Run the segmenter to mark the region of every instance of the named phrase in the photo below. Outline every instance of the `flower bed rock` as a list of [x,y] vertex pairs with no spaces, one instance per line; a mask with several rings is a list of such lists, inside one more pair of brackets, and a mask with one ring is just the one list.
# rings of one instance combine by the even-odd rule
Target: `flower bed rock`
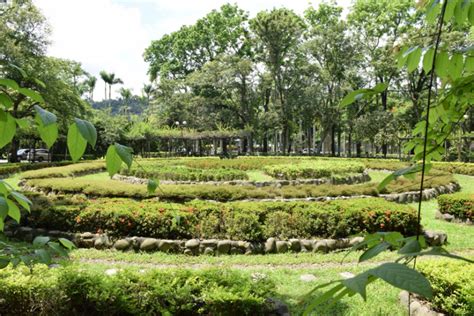
[[402,305],[409,309],[409,316],[445,316],[446,314],[435,311],[430,303],[422,300],[417,296],[413,294],[409,297],[409,293],[406,291],[402,291],[399,296],[400,301]]
[[[53,238],[67,238],[71,240],[80,248],[113,249],[124,251],[135,251],[180,253],[188,255],[211,255],[244,254],[248,255],[257,254],[268,254],[292,252],[297,253],[313,252],[318,253],[323,253],[351,247],[363,241],[363,237],[342,238],[338,239],[299,239],[279,240],[275,238],[269,238],[263,242],[257,242],[211,239],[203,239],[175,240],[139,237],[112,238],[105,234],[87,232],[83,233],[74,233],[21,226],[7,228],[5,232],[7,236],[30,242],[37,236],[49,236]],[[447,242],[447,234],[440,232],[425,231],[424,235],[427,242],[430,246],[439,246]]]
[[[311,185],[332,184],[354,184],[367,182],[371,180],[369,175],[365,170],[364,173],[345,176],[337,177],[314,179],[284,180],[260,181],[237,180],[227,181],[179,181],[161,180],[160,183],[165,185],[171,184],[194,185],[198,184],[209,185],[228,185],[245,186],[266,187],[270,186],[279,187],[291,185],[302,185],[307,184]],[[133,184],[148,184],[148,179],[131,176],[128,176],[117,174],[111,179]]]

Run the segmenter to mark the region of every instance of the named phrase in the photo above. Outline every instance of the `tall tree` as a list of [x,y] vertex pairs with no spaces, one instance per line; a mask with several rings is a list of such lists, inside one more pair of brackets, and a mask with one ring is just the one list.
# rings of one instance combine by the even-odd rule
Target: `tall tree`
[[292,111],[288,97],[295,79],[288,75],[295,68],[298,58],[298,46],[301,42],[305,25],[302,19],[292,11],[284,8],[271,10],[258,13],[256,17],[250,21],[250,28],[255,34],[260,45],[261,58],[270,71],[275,85],[276,96],[275,101],[279,108],[280,121],[282,128],[282,145],[284,153],[290,150],[290,142],[291,124],[293,117]]

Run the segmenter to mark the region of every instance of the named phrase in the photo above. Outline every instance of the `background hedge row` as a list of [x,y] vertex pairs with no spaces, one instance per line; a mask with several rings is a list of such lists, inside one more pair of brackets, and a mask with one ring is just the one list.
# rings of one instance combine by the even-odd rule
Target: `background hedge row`
[[446,259],[438,259],[434,260],[421,261],[417,268],[429,279],[433,289],[434,296],[431,301],[436,309],[443,311],[448,315],[458,315],[467,316],[474,315],[474,264],[458,260]]
[[64,197],[52,202],[43,196],[34,195],[35,208],[25,219],[24,225],[55,230],[65,230],[73,232],[105,232],[116,237],[133,236],[151,237],[166,239],[214,238],[253,241],[263,241],[270,237],[276,237],[280,239],[322,237],[346,237],[364,232],[387,231],[398,231],[405,235],[415,234],[416,220],[416,211],[409,206],[393,203],[377,198],[345,200],[326,202],[249,202],[215,203],[200,201],[194,201],[183,204],[159,202],[155,200],[111,199],[82,200],[78,197]]
[[461,220],[474,220],[474,194],[470,193],[456,193],[454,194],[448,194],[440,195],[438,198],[439,211],[443,214],[450,214]]
[[34,170],[46,168],[50,167],[70,165],[73,162],[67,161],[60,161],[58,162],[47,162],[25,163],[16,163],[0,164],[0,178],[8,176],[17,173],[30,170]]
[[0,270],[0,310],[2,315],[174,315],[268,315],[270,307],[266,300],[272,293],[273,284],[267,279],[255,281],[237,272],[228,270],[204,270],[200,271],[178,270],[154,270],[143,273],[126,270],[120,271],[115,275],[106,275],[102,269],[93,270],[74,266],[49,269],[36,265],[33,275],[24,268]]
[[105,170],[105,162],[101,161],[90,161],[80,163],[54,167],[41,169],[37,170],[27,171],[21,174],[21,178],[26,179],[35,179],[58,178],[70,177],[74,176],[89,173],[99,172]]
[[[334,185],[328,184],[316,185],[302,185],[284,186],[280,188],[270,186],[257,188],[251,185],[238,186],[232,185],[209,185],[205,184],[187,185],[161,185],[161,189],[152,195],[164,200],[178,202],[189,201],[195,199],[222,201],[232,201],[250,199],[297,198],[351,196],[359,195],[378,196],[379,193],[397,193],[416,190],[419,185],[419,176],[412,180],[400,178],[392,182],[381,192],[377,190],[376,184],[370,183],[347,185]],[[59,192],[71,194],[78,194],[83,193],[92,197],[119,197],[150,198],[145,185],[132,184],[114,180],[95,180],[76,178],[53,178],[49,179],[29,179],[26,184],[44,192]],[[430,174],[425,181],[425,188],[432,188],[447,184],[455,181],[451,174]]]

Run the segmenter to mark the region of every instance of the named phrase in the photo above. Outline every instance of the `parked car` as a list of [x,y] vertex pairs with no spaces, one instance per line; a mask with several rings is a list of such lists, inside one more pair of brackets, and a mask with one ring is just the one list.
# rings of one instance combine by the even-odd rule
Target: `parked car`
[[18,159],[22,160],[26,160],[28,157],[28,153],[29,153],[31,149],[27,149],[23,148],[17,151],[17,155]]
[[36,161],[40,162],[47,161],[49,162],[51,157],[48,149],[36,149],[34,150],[30,150],[27,155],[27,160],[30,161]]

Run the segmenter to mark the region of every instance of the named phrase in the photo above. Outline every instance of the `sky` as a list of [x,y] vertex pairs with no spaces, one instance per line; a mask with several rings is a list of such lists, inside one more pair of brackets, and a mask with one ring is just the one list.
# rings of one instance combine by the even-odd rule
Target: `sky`
[[[32,0],[47,18],[52,29],[51,44],[47,54],[56,57],[71,59],[80,62],[85,70],[98,78],[94,98],[100,100],[104,98],[104,84],[98,75],[101,70],[114,73],[125,82],[123,87],[130,88],[136,94],[141,94],[142,85],[148,82],[147,66],[142,57],[145,50],[150,44],[152,40],[158,40],[165,34],[178,30],[183,25],[190,25],[213,9],[217,9],[225,3],[235,3],[241,8],[249,12],[251,18],[260,11],[280,7],[287,7],[300,14],[309,6],[310,1],[305,0],[126,0]],[[338,4],[345,7],[349,6],[351,0],[337,0]],[[118,85],[112,89],[113,96],[117,96]],[[311,5],[316,6],[322,0],[313,0]]]

